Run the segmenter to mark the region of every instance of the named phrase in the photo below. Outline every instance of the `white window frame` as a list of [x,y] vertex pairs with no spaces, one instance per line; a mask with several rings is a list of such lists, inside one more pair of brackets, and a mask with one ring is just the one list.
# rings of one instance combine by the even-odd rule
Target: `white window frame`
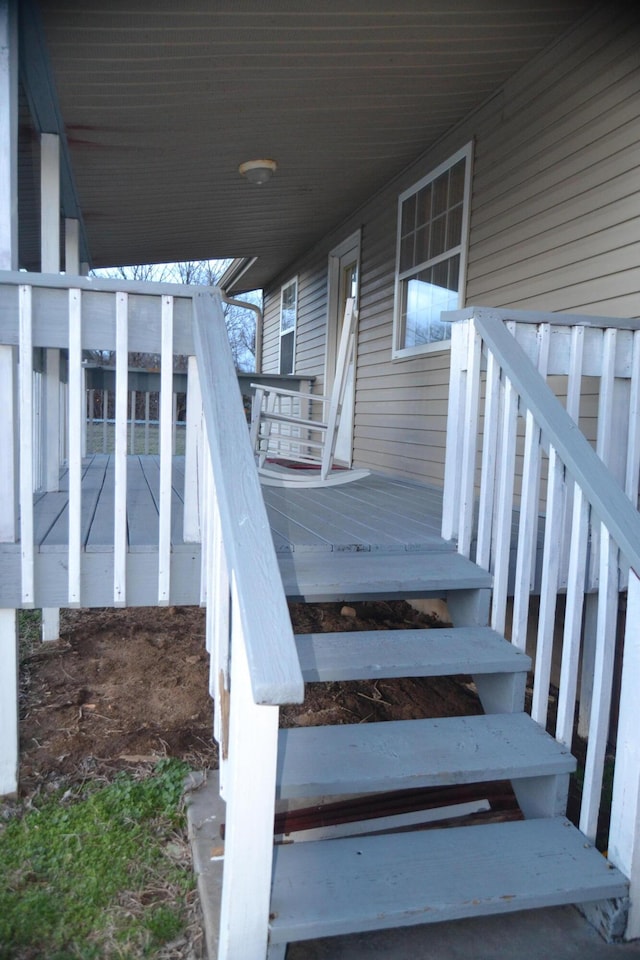
[[[281,369],[282,353],[282,339],[293,332],[292,361],[292,369],[288,372],[290,376],[295,373],[296,361],[297,330],[298,310],[298,277],[295,276],[281,286],[280,297],[280,305],[279,328],[278,372],[280,373]],[[290,287],[294,287],[294,303],[295,301],[293,330],[289,329],[283,330],[284,303],[285,293]]]
[[[457,308],[464,307],[469,240],[471,192],[473,164],[473,143],[472,140],[416,183],[399,195],[398,200],[394,307],[392,354],[393,359],[405,359],[450,349],[450,339],[406,347],[401,344],[400,339],[402,334],[401,313],[402,306],[401,285],[404,280],[442,259],[447,259],[456,255],[460,256],[458,296]],[[458,246],[447,249],[445,253],[401,273],[400,268],[402,221],[403,204],[408,198],[417,193],[463,159],[465,159],[465,171],[461,241]]]

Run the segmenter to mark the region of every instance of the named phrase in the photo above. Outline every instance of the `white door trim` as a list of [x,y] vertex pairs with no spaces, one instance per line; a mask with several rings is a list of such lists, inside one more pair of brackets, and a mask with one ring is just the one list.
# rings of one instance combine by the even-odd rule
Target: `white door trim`
[[[343,263],[348,260],[357,262],[358,287],[356,304],[358,308],[361,256],[361,229],[358,229],[330,251],[328,259],[328,283],[327,318],[325,339],[324,394],[330,394],[333,383],[339,337],[339,333],[343,319],[341,307],[341,286]],[[343,404],[343,411],[340,422],[336,444],[336,456],[339,461],[351,465],[351,455],[353,440],[355,390],[355,374],[358,342],[356,333],[351,373],[347,382]]]

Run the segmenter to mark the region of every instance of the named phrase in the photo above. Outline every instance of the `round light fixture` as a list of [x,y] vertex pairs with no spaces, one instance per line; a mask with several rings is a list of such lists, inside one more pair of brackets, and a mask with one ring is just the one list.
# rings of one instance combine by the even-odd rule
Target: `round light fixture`
[[258,159],[244,162],[238,166],[239,173],[247,178],[251,183],[262,184],[266,182],[270,179],[277,168],[277,163],[271,159]]

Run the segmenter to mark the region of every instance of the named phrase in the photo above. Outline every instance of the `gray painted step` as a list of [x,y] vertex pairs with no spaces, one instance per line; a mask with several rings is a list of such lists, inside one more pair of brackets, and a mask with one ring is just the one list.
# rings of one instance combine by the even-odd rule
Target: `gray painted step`
[[625,896],[628,888],[625,879],[564,817],[405,833],[374,837],[290,844],[276,847],[272,898],[271,943],[275,943],[483,915],[511,912],[531,908]]
[[423,553],[319,552],[321,553],[280,554],[279,561],[285,592],[290,599],[320,602],[394,597],[398,598],[436,596],[446,596],[449,591],[488,588],[493,584],[491,575],[457,553]]
[[288,729],[281,730],[279,735],[278,796],[288,798],[362,793],[466,783],[568,775],[577,764],[569,751],[554,740],[525,713],[518,713]]
[[362,631],[305,634],[295,636],[305,682],[403,677],[449,676],[467,674],[518,673],[528,671],[531,667],[530,658],[488,627],[463,627],[434,629]]

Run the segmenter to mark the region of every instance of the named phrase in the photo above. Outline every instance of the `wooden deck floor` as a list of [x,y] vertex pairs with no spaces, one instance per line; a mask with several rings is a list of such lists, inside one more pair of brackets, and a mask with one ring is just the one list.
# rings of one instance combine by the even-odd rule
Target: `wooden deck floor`
[[[303,489],[262,487],[276,552],[353,551],[398,551],[449,548],[440,537],[442,493],[435,488],[373,474],[368,477],[339,486]],[[154,551],[158,541],[159,456],[128,456],[127,493],[127,519],[129,552]],[[113,545],[114,461],[110,455],[93,455],[83,465],[82,498],[82,540],[87,552],[112,551]],[[62,472],[59,492],[37,494],[35,504],[35,540],[39,551],[61,550],[68,540],[68,475]],[[172,484],[172,549],[192,549],[182,537],[182,517],[184,490],[184,457],[174,457]]]
[[[329,553],[399,555],[449,552],[452,548],[440,538],[441,491],[412,482],[375,475],[340,486],[304,489],[263,487],[275,547],[284,568],[315,553],[330,560]],[[109,606],[113,580],[114,460],[110,455],[95,455],[84,461],[82,485],[82,588],[83,606]],[[157,559],[159,483],[159,458],[155,456],[128,457],[127,498],[128,556],[127,567],[127,604],[152,606],[157,588]],[[66,548],[68,537],[68,477],[62,473],[59,492],[36,495],[34,515],[37,606],[66,606]],[[172,513],[171,604],[199,603],[200,544],[185,543],[182,532],[184,481],[184,457],[173,460]],[[20,544],[0,544],[0,606],[19,606]]]

